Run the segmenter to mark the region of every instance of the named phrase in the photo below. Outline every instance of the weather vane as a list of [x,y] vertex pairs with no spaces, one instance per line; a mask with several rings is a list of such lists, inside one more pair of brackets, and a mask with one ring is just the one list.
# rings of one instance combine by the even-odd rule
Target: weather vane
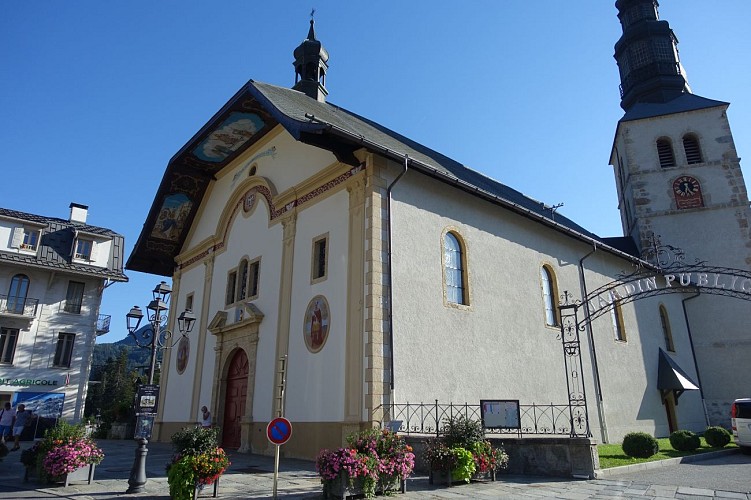
[[311,19],[312,20],[313,20],[315,13],[315,8],[312,8],[310,15]]

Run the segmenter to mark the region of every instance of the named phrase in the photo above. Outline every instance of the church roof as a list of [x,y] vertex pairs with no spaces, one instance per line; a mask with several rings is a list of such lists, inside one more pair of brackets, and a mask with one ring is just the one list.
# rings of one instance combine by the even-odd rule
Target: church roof
[[618,122],[625,122],[691,111],[721,106],[728,106],[729,103],[706,98],[690,93],[684,93],[679,96],[667,102],[652,103],[644,102],[634,104]]
[[[356,166],[360,164],[353,153],[362,147],[400,162],[408,155],[410,169],[418,171],[512,210],[529,218],[626,258],[635,256],[614,247],[569,219],[555,212],[554,208],[531,198],[452,159],[370,120],[333,104],[316,100],[299,91],[251,80],[171,159],[142,231],[127,264],[128,269],[170,276],[174,269],[174,258],[180,251],[202,198],[213,176],[278,124],[282,125],[296,140],[332,151],[339,161]],[[179,218],[173,214],[178,206],[183,208]],[[247,128],[240,132],[238,124],[245,121]]]

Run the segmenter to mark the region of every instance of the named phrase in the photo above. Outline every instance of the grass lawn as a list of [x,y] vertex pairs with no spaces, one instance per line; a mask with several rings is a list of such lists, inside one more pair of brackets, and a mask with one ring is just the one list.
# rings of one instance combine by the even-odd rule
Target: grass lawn
[[668,438],[658,438],[659,448],[658,453],[648,458],[634,458],[626,456],[623,451],[620,444],[604,444],[598,445],[598,450],[600,462],[600,467],[603,469],[621,466],[667,459],[672,458],[692,455],[736,447],[732,441],[724,448],[711,448],[702,437],[700,447],[693,451],[689,452],[676,451],[671,445]]

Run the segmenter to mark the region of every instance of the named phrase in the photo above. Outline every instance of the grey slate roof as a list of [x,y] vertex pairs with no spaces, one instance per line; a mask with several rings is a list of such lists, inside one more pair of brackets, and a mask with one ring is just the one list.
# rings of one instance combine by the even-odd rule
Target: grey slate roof
[[250,91],[279,122],[298,140],[303,132],[318,134],[335,132],[348,136],[353,141],[361,140],[365,147],[375,144],[386,150],[407,155],[445,180],[454,180],[470,190],[478,190],[509,206],[518,207],[557,227],[563,227],[621,253],[621,248],[612,247],[603,239],[567,218],[557,213],[543,203],[531,198],[508,186],[467,167],[452,159],[405,137],[383,126],[333,104],[319,102],[298,91],[264,83],[251,81],[248,85]]
[[[80,223],[58,218],[48,217],[2,208],[0,208],[0,218],[7,218],[43,226],[38,250],[36,255],[19,254],[0,250],[0,262],[22,265],[44,269],[57,269],[78,274],[100,277],[123,282],[129,280],[122,271],[124,251],[124,243],[122,235],[105,228]],[[76,231],[97,235],[111,239],[113,243],[112,268],[104,268],[72,262],[70,254]]]
[[685,93],[666,103],[637,103],[629,109],[618,122],[624,122],[690,111],[720,106],[728,106],[729,103],[710,99],[689,93]]

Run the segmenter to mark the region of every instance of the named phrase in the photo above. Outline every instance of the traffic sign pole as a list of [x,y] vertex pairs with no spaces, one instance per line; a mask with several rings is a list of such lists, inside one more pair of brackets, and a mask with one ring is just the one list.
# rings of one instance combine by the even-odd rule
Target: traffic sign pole
[[278,476],[280,452],[280,446],[288,441],[292,433],[292,426],[289,420],[283,417],[278,417],[271,420],[267,426],[267,437],[270,442],[275,445],[274,475],[273,484],[273,496],[274,500],[277,500],[277,494]]

